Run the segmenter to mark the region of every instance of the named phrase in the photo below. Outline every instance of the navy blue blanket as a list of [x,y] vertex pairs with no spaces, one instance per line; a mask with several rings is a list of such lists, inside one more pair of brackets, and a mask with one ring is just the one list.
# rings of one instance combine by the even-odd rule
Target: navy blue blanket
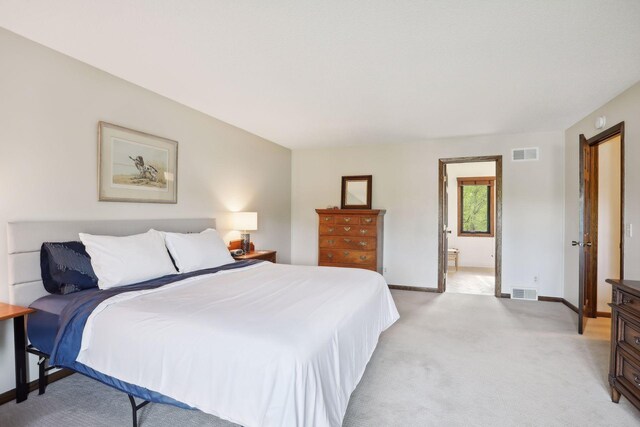
[[168,397],[141,387],[121,381],[98,372],[83,364],[76,361],[81,345],[83,331],[88,318],[96,307],[105,300],[116,295],[129,292],[158,288],[184,279],[214,273],[220,271],[237,269],[261,262],[257,260],[245,260],[215,268],[195,271],[188,273],[170,275],[132,285],[92,292],[77,299],[65,307],[60,316],[60,325],[53,350],[50,356],[51,365],[72,369],[120,390],[146,400],[162,403],[168,403],[183,407],[187,406]]

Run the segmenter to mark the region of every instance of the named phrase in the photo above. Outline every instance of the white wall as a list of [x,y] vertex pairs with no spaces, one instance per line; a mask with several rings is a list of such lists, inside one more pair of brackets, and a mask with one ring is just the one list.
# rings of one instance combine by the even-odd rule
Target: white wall
[[[425,287],[437,287],[438,217],[438,158],[484,155],[503,155],[503,292],[510,292],[512,285],[538,287],[540,295],[561,297],[563,270],[562,258],[563,212],[563,132],[542,132],[525,134],[483,136],[434,140],[405,144],[301,150],[294,150],[292,156],[292,263],[317,265],[317,215],[313,209],[339,205],[341,175],[373,174],[373,208],[386,208],[384,243],[384,265],[387,269],[385,276],[389,283]],[[510,160],[511,148],[540,146],[540,162],[514,162]],[[539,276],[541,282],[533,284],[533,276]]]
[[587,139],[601,132],[593,127],[597,116],[607,116],[607,127],[625,121],[625,139],[624,143],[625,157],[625,222],[633,224],[636,229],[633,237],[625,236],[624,275],[626,279],[640,279],[640,240],[637,233],[640,228],[640,168],[636,165],[640,164],[640,81],[565,131],[565,218],[564,259],[565,257],[564,298],[573,304],[578,306],[578,261],[579,253],[578,248],[571,246],[571,240],[581,240],[579,234],[579,135],[584,134]]
[[[291,154],[289,150],[41,46],[7,31],[0,28],[0,217],[0,300],[8,301],[7,277],[6,222],[25,220],[103,219],[214,217],[231,210],[250,210],[259,212],[259,230],[251,234],[258,247],[277,249],[279,261],[288,262],[290,258],[290,206]],[[179,141],[178,205],[97,202],[97,124],[99,119]],[[0,322],[0,393],[13,388],[13,342],[11,322]]]
[[610,312],[610,308],[607,304],[611,302],[611,286],[604,281],[608,278],[619,278],[620,266],[620,183],[620,168],[621,164],[620,151],[621,146],[619,135],[613,139],[598,146],[598,232],[597,251],[598,255],[597,274],[597,311],[604,312]]
[[495,237],[460,236],[458,228],[458,191],[457,178],[464,177],[496,176],[495,162],[475,162],[473,163],[456,163],[447,165],[448,185],[448,220],[449,228],[452,232],[449,236],[449,248],[456,248],[460,251],[458,255],[458,265],[461,267],[476,267],[493,268],[495,264],[494,251],[495,253]]

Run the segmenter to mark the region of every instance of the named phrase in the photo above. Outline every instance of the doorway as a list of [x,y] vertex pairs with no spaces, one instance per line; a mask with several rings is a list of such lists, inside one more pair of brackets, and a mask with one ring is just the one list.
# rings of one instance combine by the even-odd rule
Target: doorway
[[610,287],[603,281],[608,278],[623,279],[624,271],[624,121],[587,140],[584,135],[580,135],[580,237],[580,241],[573,241],[571,245],[579,247],[579,276],[578,333],[583,334],[588,318],[609,317],[610,313],[607,304],[610,300]]
[[502,197],[502,156],[478,156],[440,159],[439,164],[438,292],[448,291],[462,293],[485,294],[501,297]]

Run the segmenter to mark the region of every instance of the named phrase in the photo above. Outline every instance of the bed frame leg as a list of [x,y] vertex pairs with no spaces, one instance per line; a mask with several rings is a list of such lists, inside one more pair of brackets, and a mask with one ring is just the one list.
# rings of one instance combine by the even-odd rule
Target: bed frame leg
[[140,404],[136,404],[135,398],[130,394],[128,394],[128,396],[132,409],[132,423],[133,427],[138,427],[138,423],[137,414],[138,410],[145,406],[150,402],[148,401],[144,401]]
[[47,366],[49,359],[49,355],[38,350],[32,345],[28,345],[26,348],[27,353],[29,353],[38,356],[38,360],[39,374],[38,382],[39,396],[45,393],[48,382],[48,377],[46,373],[51,370],[56,369],[56,366]]
[[46,366],[47,362],[47,357],[41,356],[38,362],[39,370],[39,377],[38,381],[39,391],[39,395],[45,394],[46,389],[47,384],[48,386],[48,379],[46,374],[47,368]]

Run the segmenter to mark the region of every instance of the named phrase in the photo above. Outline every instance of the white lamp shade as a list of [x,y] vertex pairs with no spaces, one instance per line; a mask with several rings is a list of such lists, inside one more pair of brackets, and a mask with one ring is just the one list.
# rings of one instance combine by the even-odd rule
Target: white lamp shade
[[243,231],[253,231],[257,230],[257,212],[236,212],[232,214],[232,225],[234,230]]

